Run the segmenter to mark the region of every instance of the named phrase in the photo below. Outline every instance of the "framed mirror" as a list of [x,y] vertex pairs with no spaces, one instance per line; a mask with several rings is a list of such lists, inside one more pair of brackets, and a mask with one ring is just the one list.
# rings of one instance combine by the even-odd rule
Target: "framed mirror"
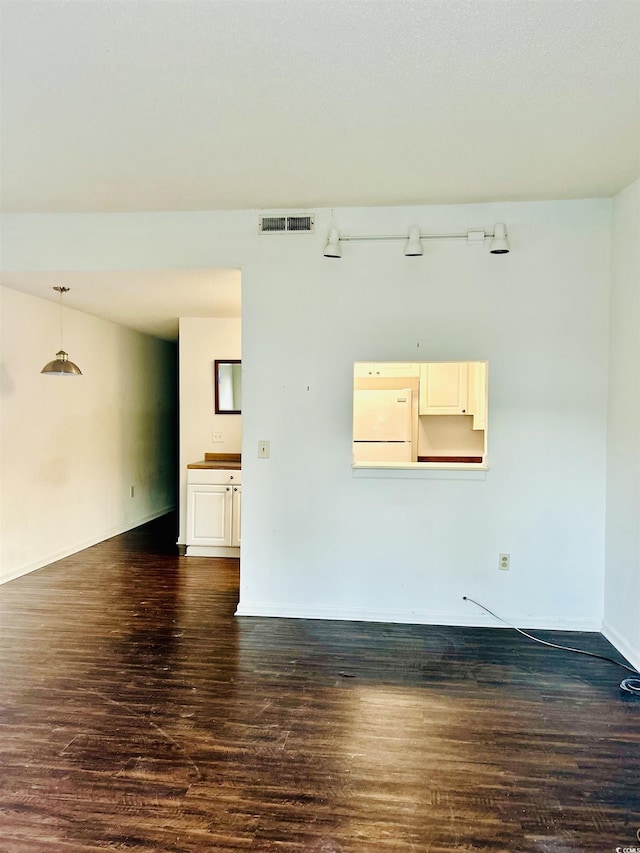
[[215,414],[241,414],[242,392],[242,383],[241,360],[215,360],[214,365],[214,380]]

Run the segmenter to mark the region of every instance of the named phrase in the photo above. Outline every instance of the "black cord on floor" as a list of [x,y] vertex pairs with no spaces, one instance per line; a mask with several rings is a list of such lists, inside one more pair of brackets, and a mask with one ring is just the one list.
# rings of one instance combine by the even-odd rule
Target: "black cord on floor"
[[634,677],[626,677],[620,684],[621,689],[634,695],[640,696],[640,673],[635,669],[626,664],[609,657],[594,653],[585,650],[568,647],[543,640],[528,633],[522,630],[477,601],[467,596],[463,596],[463,600],[469,601],[475,604],[494,617],[529,639],[541,644],[549,647],[584,655],[600,659],[614,664],[627,670],[632,673]]

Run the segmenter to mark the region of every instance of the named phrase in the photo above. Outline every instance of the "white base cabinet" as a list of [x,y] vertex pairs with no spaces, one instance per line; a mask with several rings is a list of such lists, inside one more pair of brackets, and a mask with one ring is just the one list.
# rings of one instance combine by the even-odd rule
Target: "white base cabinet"
[[187,509],[186,556],[239,556],[241,536],[241,478],[239,470],[213,469],[190,469],[188,473],[187,492]]

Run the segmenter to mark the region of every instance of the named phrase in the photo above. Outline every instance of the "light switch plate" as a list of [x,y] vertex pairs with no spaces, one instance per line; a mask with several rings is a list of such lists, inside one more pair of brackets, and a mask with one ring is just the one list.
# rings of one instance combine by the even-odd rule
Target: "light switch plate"
[[270,442],[265,440],[259,440],[258,443],[258,458],[265,458],[263,459],[269,458],[270,452]]

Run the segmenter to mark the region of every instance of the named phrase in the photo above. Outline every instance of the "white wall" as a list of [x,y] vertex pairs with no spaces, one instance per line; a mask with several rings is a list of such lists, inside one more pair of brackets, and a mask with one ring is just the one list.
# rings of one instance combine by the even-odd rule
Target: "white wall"
[[[461,623],[494,624],[461,598],[466,593],[521,624],[600,629],[602,614],[604,547],[610,201],[609,200],[393,208],[317,210],[315,235],[258,235],[257,212],[12,216],[5,219],[4,264],[9,268],[53,269],[222,267],[243,268],[243,538],[240,612]],[[351,364],[356,360],[489,360],[489,472],[483,477],[361,478],[351,471]],[[513,247],[510,255],[496,256],[461,243],[429,241],[423,258],[404,258],[401,242],[345,243],[342,261],[324,259],[321,251],[331,224],[348,234],[406,233],[412,224],[430,233],[493,227],[495,222],[506,222]],[[259,439],[271,440],[271,459],[255,458]],[[497,571],[498,551],[511,553],[511,572]]]
[[[180,532],[178,543],[186,544],[186,465],[204,459],[204,453],[241,452],[241,415],[216,415],[214,401],[214,360],[219,359],[241,359],[241,319],[203,318],[181,318],[179,336],[179,366],[180,434],[179,470],[180,494]],[[223,441],[218,443],[212,441],[213,432],[222,434]]]
[[607,540],[606,556],[604,633],[640,668],[640,345],[640,179],[614,198],[613,206],[612,273],[609,393],[607,504]]
[[[402,233],[415,223],[428,232],[456,232],[505,220],[511,236],[512,253],[502,257],[458,243],[429,242],[423,258],[404,258],[401,243],[344,244],[341,261],[322,259],[321,251],[283,258],[243,277],[245,393],[243,498],[245,503],[240,612],[450,623],[487,622],[462,596],[471,596],[522,624],[599,629],[602,616],[610,203],[605,201],[335,211],[334,224],[347,234]],[[358,360],[489,360],[489,471],[485,478],[438,475],[363,479],[350,470],[352,361]],[[255,462],[253,449],[258,438],[271,439],[271,460]],[[510,573],[497,570],[498,552],[512,553]]]
[[[175,506],[175,446],[177,381],[175,365],[175,346],[64,307],[64,347],[83,372],[81,377],[44,376],[39,372],[59,348],[59,304],[0,287],[2,367],[0,392],[2,401],[1,440],[2,493],[0,507],[0,580],[8,580],[162,514]],[[134,486],[134,498],[130,498],[130,487]]]

